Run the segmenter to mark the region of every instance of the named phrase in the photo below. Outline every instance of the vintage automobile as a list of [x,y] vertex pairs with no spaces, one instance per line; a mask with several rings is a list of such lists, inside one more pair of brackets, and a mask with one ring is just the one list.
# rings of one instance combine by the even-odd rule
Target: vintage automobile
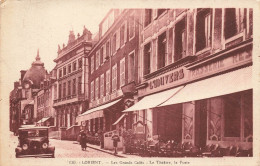
[[18,158],[23,157],[49,157],[54,158],[55,154],[55,147],[50,145],[49,143],[48,132],[48,127],[23,127],[18,129],[18,139],[19,143],[15,150],[17,159]]

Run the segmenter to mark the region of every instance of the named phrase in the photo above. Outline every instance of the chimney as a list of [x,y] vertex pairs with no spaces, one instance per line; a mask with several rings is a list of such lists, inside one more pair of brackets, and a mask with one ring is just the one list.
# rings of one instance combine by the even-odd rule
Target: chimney
[[22,70],[20,71],[21,75],[21,79],[22,81],[26,72],[26,70]]
[[15,82],[14,83],[14,89],[18,88],[19,84],[19,82],[17,81]]

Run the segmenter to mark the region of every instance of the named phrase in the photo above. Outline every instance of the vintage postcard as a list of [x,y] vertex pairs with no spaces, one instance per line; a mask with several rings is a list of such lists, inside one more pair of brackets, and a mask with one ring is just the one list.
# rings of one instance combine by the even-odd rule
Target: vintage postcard
[[122,165],[173,166],[214,165],[218,166],[249,165],[260,165],[259,124],[260,71],[259,50],[259,1],[171,1],[167,0],[157,1],[144,0],[126,1],[78,0],[72,1],[50,0],[0,0],[0,62],[1,144],[0,165],[7,166],[22,165],[26,166],[55,165],[83,166],[88,165]]

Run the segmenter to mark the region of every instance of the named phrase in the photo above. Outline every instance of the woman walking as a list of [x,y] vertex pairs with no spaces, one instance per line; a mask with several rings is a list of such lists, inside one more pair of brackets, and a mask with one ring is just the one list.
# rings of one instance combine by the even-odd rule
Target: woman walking
[[80,132],[80,144],[83,151],[86,150],[86,146],[88,145],[86,145],[87,141],[86,142],[87,138],[86,140],[86,135],[82,129]]

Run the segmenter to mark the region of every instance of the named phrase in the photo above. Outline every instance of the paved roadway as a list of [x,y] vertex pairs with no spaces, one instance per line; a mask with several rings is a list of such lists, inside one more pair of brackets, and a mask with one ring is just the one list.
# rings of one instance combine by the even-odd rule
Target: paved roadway
[[[55,158],[117,158],[114,155],[99,151],[94,149],[88,148],[84,151],[81,150],[81,146],[75,142],[73,141],[62,140],[50,139],[50,144],[54,145],[55,147]],[[10,157],[15,157],[15,147],[16,147],[18,143],[18,139],[17,136],[13,136],[13,134],[10,134],[10,144],[9,146],[11,150],[12,148],[11,152]]]

